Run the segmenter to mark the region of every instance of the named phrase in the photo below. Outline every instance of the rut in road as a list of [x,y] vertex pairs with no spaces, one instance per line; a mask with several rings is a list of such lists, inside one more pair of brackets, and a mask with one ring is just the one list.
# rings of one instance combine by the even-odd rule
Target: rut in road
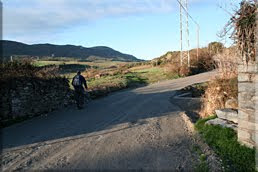
[[165,170],[173,169],[179,169],[192,170],[198,162],[198,156],[193,152],[192,148],[194,144],[191,137],[185,126],[184,122],[179,115],[181,110],[168,100],[178,89],[192,84],[206,81],[215,75],[215,72],[209,72],[181,79],[166,81],[135,89],[118,92],[114,93],[109,96],[90,102],[84,110],[77,110],[72,107],[68,108],[18,124],[9,127],[2,130],[3,146],[2,158],[3,170],[32,169],[121,169]]

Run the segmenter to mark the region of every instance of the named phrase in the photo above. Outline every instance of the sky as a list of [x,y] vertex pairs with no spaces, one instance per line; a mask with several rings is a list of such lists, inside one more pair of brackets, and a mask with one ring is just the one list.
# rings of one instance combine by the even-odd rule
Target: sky
[[[2,0],[3,12],[3,39],[21,42],[29,44],[48,43],[62,45],[70,44],[75,45],[80,45],[86,47],[103,46],[107,46],[124,53],[130,54],[142,59],[149,60],[160,56],[164,54],[168,51],[175,51],[180,50],[180,20],[179,5],[177,0],[21,0]],[[189,7],[189,13],[200,26],[200,47],[205,47],[209,43],[213,41],[219,41],[228,46],[233,43],[228,39],[220,39],[217,35],[223,28],[232,16],[228,13],[233,13],[232,8],[239,6],[240,0],[189,0],[188,9]],[[196,33],[196,26],[189,18],[190,48],[196,48],[197,44]],[[184,49],[188,48],[185,43]]]

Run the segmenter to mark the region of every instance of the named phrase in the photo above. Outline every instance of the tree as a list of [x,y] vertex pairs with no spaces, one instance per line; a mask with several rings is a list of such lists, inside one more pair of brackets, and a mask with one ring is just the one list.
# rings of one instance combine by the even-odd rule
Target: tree
[[210,54],[216,54],[222,52],[224,48],[224,45],[222,43],[218,42],[212,42],[208,44],[208,49]]

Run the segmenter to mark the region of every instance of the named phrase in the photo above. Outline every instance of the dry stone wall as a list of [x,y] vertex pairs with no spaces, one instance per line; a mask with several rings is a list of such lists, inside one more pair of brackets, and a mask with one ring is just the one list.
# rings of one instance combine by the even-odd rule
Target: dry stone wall
[[[239,115],[238,124],[238,140],[242,143],[250,147],[254,147],[255,145],[257,148],[258,140],[258,110],[257,112],[258,106],[258,60],[257,53],[254,61],[250,61],[247,65],[246,63],[241,61],[238,66],[238,100],[239,104],[238,117]],[[258,39],[258,30],[256,27],[256,39],[257,41]],[[258,15],[256,15],[256,22],[258,26]],[[256,53],[258,49],[258,45],[256,40],[256,51]]]
[[1,82],[1,88],[0,95],[2,100],[0,108],[1,114],[1,120],[9,120],[7,119],[23,116],[35,116],[49,112],[72,103],[72,93],[69,87],[69,82],[66,78],[56,78],[47,79],[35,78],[14,78],[8,81]]

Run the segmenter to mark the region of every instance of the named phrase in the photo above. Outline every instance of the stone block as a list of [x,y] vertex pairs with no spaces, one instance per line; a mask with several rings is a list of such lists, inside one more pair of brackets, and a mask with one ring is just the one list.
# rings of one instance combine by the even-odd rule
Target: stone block
[[239,120],[252,121],[252,122],[256,120],[255,118],[254,111],[255,110],[249,109],[243,109],[239,108],[238,111],[238,118]]
[[239,100],[239,108],[244,109],[251,109],[255,110],[255,102],[251,100]]
[[253,82],[255,79],[255,74],[253,73],[239,73],[238,76],[238,81],[241,82]]
[[255,97],[255,92],[251,93],[247,92],[239,92],[238,94],[238,98],[240,101],[243,100],[249,100],[253,99],[254,95]]
[[238,128],[238,138],[242,140],[247,140],[251,139],[251,133],[247,131],[243,130],[239,130]]
[[250,82],[244,82],[242,83],[238,83],[238,92],[242,92],[255,93],[255,84]]
[[237,131],[237,125],[232,123],[230,123],[226,120],[221,119],[219,118],[215,118],[217,119],[213,119],[206,122],[205,124],[212,125],[218,125],[224,128],[230,128],[236,131]]
[[253,122],[243,120],[239,120],[238,123],[239,130],[240,129],[250,130],[254,132],[257,127],[258,129],[258,124],[256,124],[254,120]]
[[246,139],[238,138],[238,141],[244,145],[248,147],[252,148],[256,145],[255,144],[252,140],[251,142],[251,139]]
[[254,63],[249,63],[248,65],[240,64],[238,66],[238,73],[247,73],[245,72],[250,73],[256,73],[257,72],[256,69],[256,64]]
[[238,115],[237,111],[230,109],[222,109],[220,110],[215,110],[216,114],[218,117],[218,118],[223,119],[236,123],[238,123]]

